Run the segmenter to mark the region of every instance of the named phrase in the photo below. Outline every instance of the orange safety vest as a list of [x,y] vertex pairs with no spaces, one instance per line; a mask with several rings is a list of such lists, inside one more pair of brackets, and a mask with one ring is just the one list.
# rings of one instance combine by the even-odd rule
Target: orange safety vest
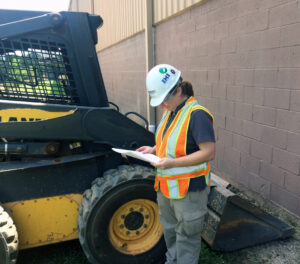
[[[193,97],[190,97],[185,104],[177,113],[175,117],[165,133],[164,137],[162,136],[171,112],[166,110],[164,113],[157,130],[156,135],[156,155],[161,158],[177,158],[182,156],[186,156],[187,135],[191,114],[194,110],[202,110],[206,112],[214,119],[211,113],[204,107],[198,104],[197,100]],[[189,187],[190,179],[193,178],[204,176],[206,180],[206,184],[210,185],[211,180],[210,175],[210,166],[209,161],[201,164],[192,166],[172,168],[168,169],[157,169],[156,174],[155,184],[154,186],[156,191],[160,190],[167,198],[174,199],[180,199],[184,197]]]

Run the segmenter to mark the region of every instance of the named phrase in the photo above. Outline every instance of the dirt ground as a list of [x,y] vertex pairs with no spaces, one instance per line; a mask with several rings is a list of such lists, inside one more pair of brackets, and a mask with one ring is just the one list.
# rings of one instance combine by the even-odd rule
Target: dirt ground
[[295,233],[292,237],[285,239],[277,240],[260,245],[252,247],[229,253],[224,254],[224,258],[230,263],[235,264],[300,264],[300,219],[293,215],[276,205],[272,203],[267,201],[258,195],[254,193],[248,191],[244,189],[240,186],[237,188],[232,186],[228,188],[235,193],[248,200],[266,212],[283,221],[291,226],[295,228]]

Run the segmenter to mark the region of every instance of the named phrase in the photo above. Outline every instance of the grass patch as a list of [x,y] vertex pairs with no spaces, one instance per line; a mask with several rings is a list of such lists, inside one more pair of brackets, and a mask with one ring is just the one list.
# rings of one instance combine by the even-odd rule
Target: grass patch
[[[85,256],[78,240],[73,241],[67,242],[46,246],[20,251],[17,264],[89,264]],[[202,243],[201,256],[200,254],[199,264],[228,264],[231,262],[226,262],[222,254],[217,252],[212,251],[205,243]]]

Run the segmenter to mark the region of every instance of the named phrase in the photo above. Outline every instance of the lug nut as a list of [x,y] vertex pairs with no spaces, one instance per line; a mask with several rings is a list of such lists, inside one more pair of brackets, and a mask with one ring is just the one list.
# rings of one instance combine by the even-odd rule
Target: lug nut
[[123,229],[124,227],[123,223],[122,225],[121,223],[120,228]]
[[140,212],[144,212],[142,211],[145,209],[141,208],[139,210]]
[[136,231],[136,235],[140,234],[139,233],[139,231]]
[[147,228],[147,224],[144,224],[144,228]]
[[127,230],[126,235],[129,235],[131,233],[128,231]]
[[145,218],[148,219],[149,217],[149,215],[146,215]]
[[130,212],[133,212],[135,210],[132,208],[130,208]]
[[125,217],[125,215],[122,215],[121,218],[124,219]]

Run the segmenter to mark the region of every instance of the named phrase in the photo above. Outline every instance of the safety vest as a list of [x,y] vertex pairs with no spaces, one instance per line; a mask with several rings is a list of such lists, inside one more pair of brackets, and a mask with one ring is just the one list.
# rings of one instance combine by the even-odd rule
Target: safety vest
[[[214,121],[212,114],[204,107],[198,104],[197,100],[193,97],[190,97],[185,104],[177,113],[175,117],[165,133],[163,138],[163,132],[165,128],[171,112],[169,111],[165,111],[156,132],[156,155],[161,158],[178,158],[186,155],[187,135],[191,114],[194,110],[203,110],[209,114]],[[206,184],[210,185],[211,178],[210,177],[210,166],[209,161],[201,164],[192,166],[171,168],[169,169],[157,169],[154,187],[156,191],[160,190],[165,196],[171,199],[180,199],[184,197],[189,187],[190,179],[204,176],[206,180]]]

